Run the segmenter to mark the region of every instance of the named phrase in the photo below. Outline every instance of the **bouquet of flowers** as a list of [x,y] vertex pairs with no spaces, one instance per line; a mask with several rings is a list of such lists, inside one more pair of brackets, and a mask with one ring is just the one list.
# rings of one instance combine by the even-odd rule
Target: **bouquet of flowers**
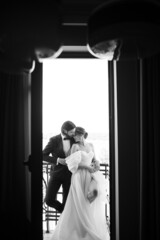
[[93,167],[94,171],[95,172],[99,170],[100,169],[100,165],[99,161],[95,160],[93,160],[92,164],[91,162],[91,167]]
[[92,163],[91,162],[91,166],[93,169],[92,176],[88,191],[87,197],[90,203],[91,203],[95,200],[98,195],[98,187],[97,182],[94,177],[94,173],[95,175],[97,171],[98,172],[100,168],[100,164],[99,161],[98,161],[94,159]]

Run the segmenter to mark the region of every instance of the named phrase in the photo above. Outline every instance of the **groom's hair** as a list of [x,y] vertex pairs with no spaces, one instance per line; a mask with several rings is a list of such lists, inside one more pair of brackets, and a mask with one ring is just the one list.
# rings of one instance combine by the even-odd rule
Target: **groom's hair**
[[64,130],[68,131],[67,132],[77,127],[76,126],[72,121],[65,121],[62,125],[61,129],[61,133],[65,135]]

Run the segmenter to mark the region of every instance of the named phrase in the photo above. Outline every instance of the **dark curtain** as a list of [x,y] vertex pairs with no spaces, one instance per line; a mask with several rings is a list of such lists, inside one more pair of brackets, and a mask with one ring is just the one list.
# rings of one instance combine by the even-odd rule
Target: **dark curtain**
[[25,154],[25,141],[24,108],[25,104],[24,93],[24,89],[25,83],[29,78],[28,74],[8,74],[1,72],[0,75],[0,107],[1,111],[0,118],[0,135],[1,139],[0,150],[1,155],[0,160],[1,167],[0,170],[0,201],[1,235],[5,234],[4,235],[5,239],[26,239],[27,234],[26,230],[27,226],[26,211],[26,201],[25,188],[26,190],[25,181],[25,168],[23,163]]
[[147,240],[145,239],[156,240],[160,240],[160,55],[156,55],[142,61],[142,125],[142,141],[141,164],[141,240]]

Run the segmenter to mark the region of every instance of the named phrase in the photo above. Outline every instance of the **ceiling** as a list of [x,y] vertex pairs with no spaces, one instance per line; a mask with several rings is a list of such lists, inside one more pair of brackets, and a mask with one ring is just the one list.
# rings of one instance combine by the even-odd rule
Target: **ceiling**
[[[53,1],[41,2],[35,4],[28,2],[23,2],[19,3],[13,2],[9,4],[5,3],[3,7],[1,4],[1,9],[3,9],[0,16],[0,69],[23,69],[24,68],[28,70],[33,69],[32,64],[33,60],[38,60],[47,58],[68,57],[93,57],[88,48],[87,47],[87,26],[88,20],[94,10],[104,4],[116,1],[116,0],[51,0]],[[107,20],[105,20],[106,24],[111,19],[122,16],[118,9],[117,14],[110,12]],[[127,2],[138,1],[136,0],[130,0]],[[145,2],[150,0],[140,0]],[[117,1],[121,2],[121,0],[117,0]]]
[[[13,2],[9,3],[5,2],[1,5],[1,9],[4,9],[0,16],[0,68],[6,68],[20,66],[25,64],[28,69],[32,63],[32,59],[36,58],[35,54],[37,45],[46,50],[39,53],[44,55],[44,58],[53,52],[58,50],[60,44],[61,46],[61,52],[60,57],[67,57],[69,53],[70,56],[78,53],[87,56],[92,57],[87,48],[87,20],[93,10],[108,0],[54,0],[54,1],[40,2],[37,4],[28,2],[28,1],[19,3]],[[55,58],[58,56],[53,54]]]
[[[143,11],[140,9],[132,10],[135,12],[134,16],[143,16],[144,14],[144,19],[146,19],[146,22],[151,20],[152,22],[152,17],[156,19],[156,20],[160,25],[159,16],[159,8],[160,10],[159,0],[128,0],[130,1],[124,0],[61,0],[62,18],[62,27],[63,51],[60,56],[67,56],[68,51],[73,56],[75,52],[87,57],[94,57],[90,53],[87,47],[87,24],[89,17],[95,9],[105,4],[105,3],[122,2],[122,1],[130,4],[133,3],[138,7],[141,2],[141,5],[145,11]],[[153,48],[153,53],[158,46],[159,49],[159,43],[160,37],[157,38],[158,33],[160,36],[159,27],[156,26],[155,31],[153,29],[151,25],[150,29],[144,21],[144,25],[141,29],[139,24],[131,28],[126,26],[126,31],[131,32],[131,33],[135,32],[135,36],[142,35],[139,39],[133,39],[133,44],[128,37],[127,41],[128,41],[126,45],[125,50],[128,55],[134,55],[132,52],[136,53],[137,41],[139,41],[142,49],[146,52],[151,50],[147,50]],[[127,11],[122,12],[123,10],[123,6],[120,11],[117,7],[117,11],[107,13],[109,17],[103,19],[106,23],[112,20],[116,19],[117,23],[123,19],[123,14],[126,22],[130,16],[126,14]],[[155,13],[150,12],[150,9],[147,9],[147,3],[155,3],[159,6]],[[139,26],[141,33],[137,30],[138,25]],[[123,26],[121,30],[123,31],[125,27]],[[135,4],[137,1],[137,5]]]
[[68,51],[73,57],[74,53],[76,53],[76,56],[78,52],[80,57],[81,53],[83,56],[94,57],[88,52],[87,45],[87,22],[90,15],[94,9],[103,4],[109,1],[109,0],[63,0],[61,1],[62,19],[63,49],[61,56],[64,57],[68,55]]

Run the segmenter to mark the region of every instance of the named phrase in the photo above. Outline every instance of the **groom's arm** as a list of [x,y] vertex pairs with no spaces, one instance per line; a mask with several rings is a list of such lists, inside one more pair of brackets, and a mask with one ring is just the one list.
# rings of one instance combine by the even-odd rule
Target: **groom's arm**
[[[68,155],[70,155],[75,152],[78,151],[77,144],[73,144],[70,150],[70,154]],[[68,165],[66,163],[66,159],[64,158],[59,158],[58,157],[57,162],[63,165]]]
[[56,143],[54,138],[50,138],[49,142],[48,143],[44,149],[43,152],[43,161],[45,161],[52,164],[56,164],[57,162],[57,157],[58,159],[56,152],[56,150],[54,153],[54,149],[56,149]]

